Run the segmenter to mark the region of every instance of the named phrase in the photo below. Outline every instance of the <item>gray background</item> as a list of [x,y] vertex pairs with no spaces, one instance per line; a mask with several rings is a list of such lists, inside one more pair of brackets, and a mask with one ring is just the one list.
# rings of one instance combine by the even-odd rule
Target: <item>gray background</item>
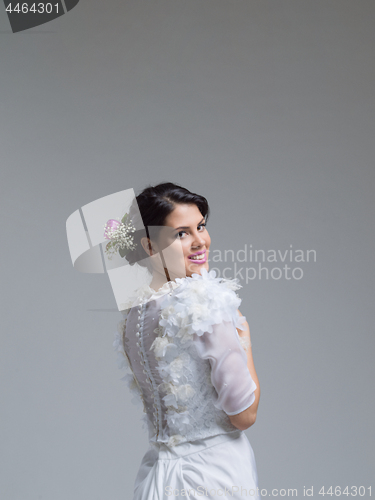
[[203,0],[112,1],[82,0],[68,15],[29,31],[12,35],[4,9],[0,9],[1,167],[2,238],[1,429],[0,497],[5,500],[111,500],[131,498],[134,478],[148,442],[140,424],[141,410],[134,405],[117,367],[112,341],[119,318],[107,275],[78,274],[71,265],[64,225],[71,212],[96,199],[131,186],[138,192],[151,182],[174,181],[207,197],[213,213],[208,225],[214,248],[239,250],[246,244],[259,249],[316,249],[318,261],[303,264],[304,276],[299,280],[255,279],[241,290],[242,310],[250,324],[254,357],[262,391],[257,423],[246,432],[256,455],[260,488],[297,488],[301,498],[304,488],[313,486],[316,499],[320,486],[372,486],[374,495],[374,200],[374,93],[375,5],[374,1],[322,0]]

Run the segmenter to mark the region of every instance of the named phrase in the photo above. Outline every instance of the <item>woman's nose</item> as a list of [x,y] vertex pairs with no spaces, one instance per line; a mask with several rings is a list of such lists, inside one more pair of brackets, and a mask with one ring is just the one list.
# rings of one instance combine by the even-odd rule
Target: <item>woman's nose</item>
[[193,246],[203,246],[205,243],[205,241],[203,237],[199,235],[199,236],[197,235],[193,243]]

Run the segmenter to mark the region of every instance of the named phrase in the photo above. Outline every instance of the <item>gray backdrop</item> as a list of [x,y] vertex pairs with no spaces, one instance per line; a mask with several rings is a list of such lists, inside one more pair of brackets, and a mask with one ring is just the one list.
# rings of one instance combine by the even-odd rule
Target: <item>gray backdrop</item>
[[[64,225],[71,212],[98,198],[132,186],[138,192],[147,185],[169,180],[208,197],[213,213],[208,225],[214,249],[265,249],[315,249],[316,261],[288,264],[303,269],[302,279],[256,278],[243,283],[241,309],[250,323],[254,357],[262,391],[257,423],[247,431],[256,458],[261,489],[297,488],[299,497],[313,485],[315,499],[321,486],[372,486],[374,495],[374,198],[374,96],[375,2],[368,0],[261,0],[196,0],[116,1],[82,0],[70,13],[38,28],[13,35],[4,9],[0,7],[1,169],[2,236],[1,433],[0,495],[3,500],[130,500],[135,475],[148,443],[140,422],[141,410],[134,406],[117,366],[112,344],[119,316],[107,275],[78,274],[71,265]],[[281,263],[267,262],[269,270]]]

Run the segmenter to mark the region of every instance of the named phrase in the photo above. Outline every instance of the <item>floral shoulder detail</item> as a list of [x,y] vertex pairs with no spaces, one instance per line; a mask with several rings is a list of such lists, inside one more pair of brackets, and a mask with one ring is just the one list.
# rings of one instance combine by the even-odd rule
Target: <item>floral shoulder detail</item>
[[237,310],[242,302],[236,292],[241,286],[236,279],[228,279],[218,278],[214,270],[208,271],[202,268],[202,274],[194,274],[190,277],[176,280],[180,286],[174,290],[173,294],[165,297],[162,303],[162,307],[160,324],[164,329],[164,336],[175,337],[180,337],[182,342],[188,341],[194,333],[200,336],[207,332],[212,333],[212,326],[227,321],[233,321],[236,327],[242,330],[247,317],[239,315]]

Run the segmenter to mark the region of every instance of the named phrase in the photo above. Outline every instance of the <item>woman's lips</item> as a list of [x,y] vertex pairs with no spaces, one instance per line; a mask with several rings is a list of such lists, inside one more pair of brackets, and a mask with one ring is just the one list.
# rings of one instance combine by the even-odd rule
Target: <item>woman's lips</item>
[[192,256],[195,255],[200,255],[204,254],[204,257],[199,259],[195,259],[191,258],[191,256],[188,257],[189,261],[195,264],[202,264],[206,262],[207,262],[207,256],[206,251],[201,251],[199,252],[194,253],[196,254],[192,254]]

